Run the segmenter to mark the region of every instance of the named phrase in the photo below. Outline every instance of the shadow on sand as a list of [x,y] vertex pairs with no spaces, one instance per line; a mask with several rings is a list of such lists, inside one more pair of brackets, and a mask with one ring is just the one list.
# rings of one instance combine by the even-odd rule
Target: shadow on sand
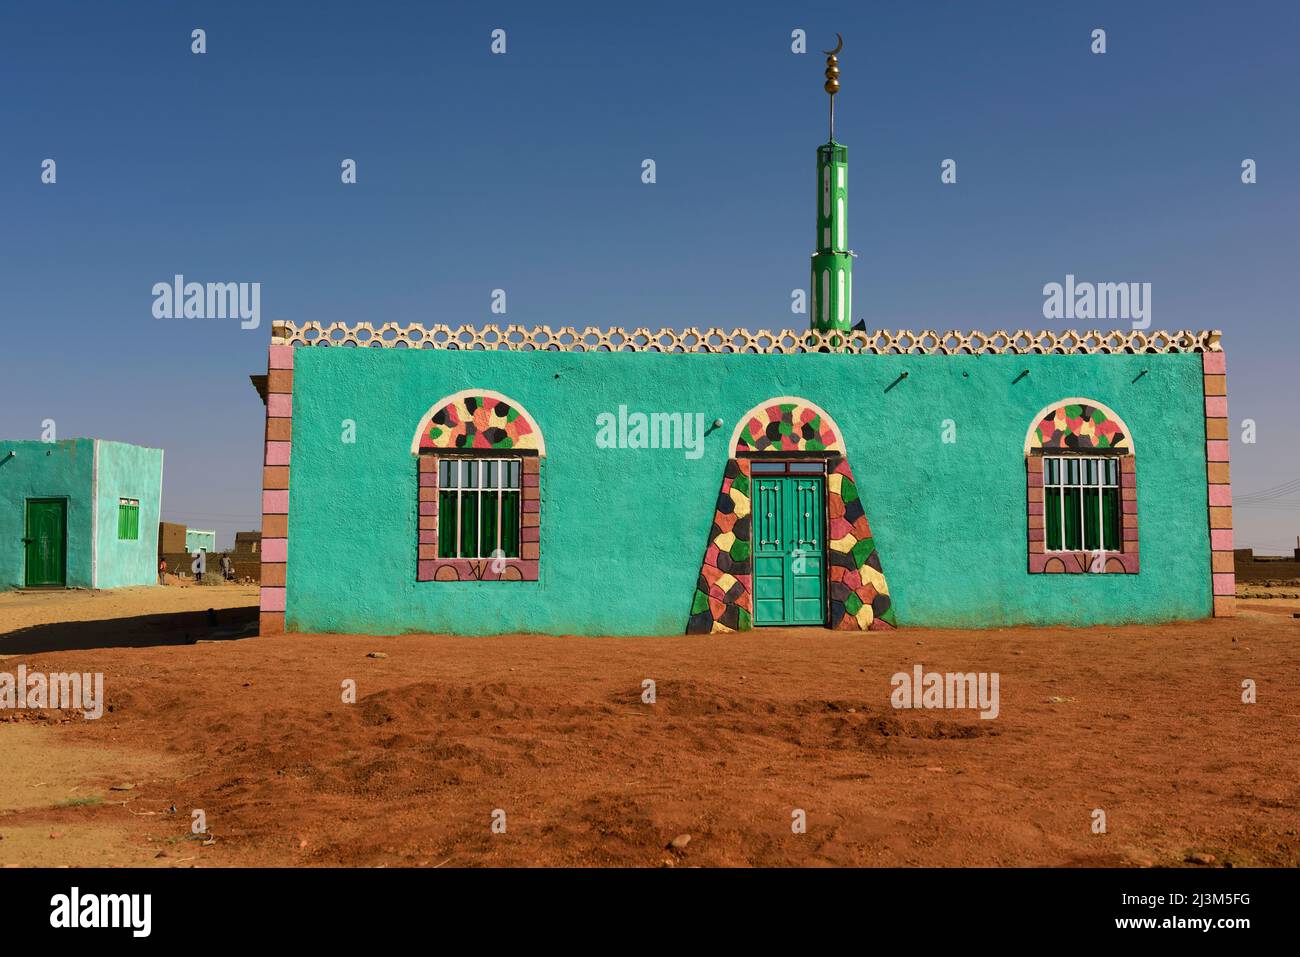
[[122,647],[148,647],[191,644],[201,640],[235,640],[257,636],[259,610],[257,606],[249,606],[107,619],[40,624],[0,635],[0,656],[56,651]]

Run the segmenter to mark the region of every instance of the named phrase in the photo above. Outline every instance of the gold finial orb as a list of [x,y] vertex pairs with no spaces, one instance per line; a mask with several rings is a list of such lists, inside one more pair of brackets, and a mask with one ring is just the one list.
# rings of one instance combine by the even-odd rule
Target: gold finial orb
[[840,90],[839,77],[839,72],[837,54],[842,50],[843,44],[842,34],[837,33],[837,45],[832,51],[823,51],[827,55],[825,75],[826,79],[824,87],[827,94],[833,96]]

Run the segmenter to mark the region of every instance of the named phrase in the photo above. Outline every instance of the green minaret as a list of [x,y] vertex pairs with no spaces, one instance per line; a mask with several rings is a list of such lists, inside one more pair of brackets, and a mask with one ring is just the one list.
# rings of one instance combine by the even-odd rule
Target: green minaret
[[830,140],[817,150],[817,173],[818,207],[816,252],[812,255],[811,276],[811,328],[815,331],[847,331],[851,329],[852,254],[847,247],[847,147],[834,141],[834,97],[839,89],[838,53],[842,48],[842,37],[837,34],[837,47],[827,53],[826,81],[824,87],[830,98]]

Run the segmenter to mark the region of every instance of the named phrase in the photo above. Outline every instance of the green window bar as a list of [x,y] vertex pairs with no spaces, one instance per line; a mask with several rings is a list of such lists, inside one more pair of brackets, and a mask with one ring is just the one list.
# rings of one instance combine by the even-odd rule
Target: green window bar
[[120,498],[118,516],[118,540],[139,540],[139,500]]
[[1051,551],[1058,551],[1062,549],[1062,523],[1061,488],[1045,488],[1044,503],[1046,534],[1046,550]]

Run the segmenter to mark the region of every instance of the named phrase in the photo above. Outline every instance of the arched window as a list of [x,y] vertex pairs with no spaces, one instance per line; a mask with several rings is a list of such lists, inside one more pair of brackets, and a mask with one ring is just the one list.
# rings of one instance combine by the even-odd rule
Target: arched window
[[421,419],[410,447],[418,462],[418,581],[537,580],[540,557],[540,461],[545,455],[544,439],[534,420],[517,401],[490,390],[468,389],[437,401]]
[[1029,573],[1137,573],[1139,569],[1135,458],[1132,436],[1120,417],[1104,405],[1088,398],[1065,398],[1042,409],[1030,423],[1024,446],[1027,468]]

